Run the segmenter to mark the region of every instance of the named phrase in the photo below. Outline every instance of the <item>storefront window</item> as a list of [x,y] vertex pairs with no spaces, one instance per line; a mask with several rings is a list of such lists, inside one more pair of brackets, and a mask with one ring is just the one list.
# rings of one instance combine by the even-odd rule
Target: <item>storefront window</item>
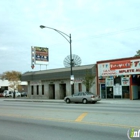
[[114,81],[114,85],[119,84],[121,85],[121,77],[119,76],[115,78]]
[[42,85],[42,95],[44,95],[44,85]]
[[34,86],[31,86],[31,93],[33,96],[34,92]]
[[37,95],[39,95],[39,86],[37,84]]

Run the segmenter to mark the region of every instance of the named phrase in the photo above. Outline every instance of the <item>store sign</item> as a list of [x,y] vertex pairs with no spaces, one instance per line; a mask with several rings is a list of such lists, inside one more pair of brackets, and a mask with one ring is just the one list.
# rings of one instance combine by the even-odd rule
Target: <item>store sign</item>
[[114,85],[114,78],[112,77],[110,78],[106,78],[106,87],[109,87]]
[[127,69],[125,70],[119,70],[119,72],[120,74],[125,73],[140,73],[140,69]]
[[126,69],[131,68],[132,62],[129,61],[131,60],[127,60],[125,61],[121,61],[111,62],[110,65],[110,70],[122,69]]
[[130,81],[129,77],[121,77],[121,85],[124,86],[129,86],[130,85]]
[[112,76],[117,75],[117,72],[113,70],[103,70],[102,76]]
[[98,76],[115,76],[124,75],[139,74],[140,72],[140,59],[137,59],[133,60],[127,60],[111,62],[98,64]]

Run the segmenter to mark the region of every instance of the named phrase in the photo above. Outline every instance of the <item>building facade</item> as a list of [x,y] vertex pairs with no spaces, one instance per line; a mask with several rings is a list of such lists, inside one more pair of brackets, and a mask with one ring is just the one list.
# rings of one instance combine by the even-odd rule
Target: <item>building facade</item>
[[[32,99],[32,98],[43,99],[41,98],[48,99],[64,99],[65,96],[70,95],[73,93],[81,91],[86,91],[86,87],[82,84],[82,81],[85,76],[87,69],[89,73],[95,76],[96,76],[96,65],[94,64],[91,65],[81,66],[73,67],[74,82],[73,86],[71,86],[70,81],[70,68],[66,68],[54,69],[38,71],[27,72],[22,75],[21,80],[24,81],[28,81],[28,97]],[[96,77],[95,80],[95,84],[91,87],[90,91],[96,93]]]
[[[5,89],[6,90],[14,90],[14,89],[10,87],[10,82],[8,80],[4,80],[0,79],[0,93],[3,93]],[[25,81],[21,81],[23,82],[19,82],[20,89],[19,87],[18,90],[20,92],[27,92],[27,82]]]
[[129,57],[131,58],[126,58],[110,60],[100,61],[97,62],[97,92],[101,97],[102,98],[122,98],[120,99],[128,98],[132,100],[139,99],[140,99],[140,57]]

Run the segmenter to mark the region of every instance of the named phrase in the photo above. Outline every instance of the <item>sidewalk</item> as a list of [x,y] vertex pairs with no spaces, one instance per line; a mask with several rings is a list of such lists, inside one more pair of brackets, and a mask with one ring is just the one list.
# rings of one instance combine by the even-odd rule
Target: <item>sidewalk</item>
[[[50,99],[31,99],[25,98],[27,99],[23,98],[25,99],[18,98],[12,99],[14,98],[0,98],[0,101],[9,101],[14,102],[12,101],[17,102],[40,102],[55,103],[65,103],[64,100]],[[100,101],[96,103],[101,104],[128,104],[126,105],[130,104],[131,105],[132,104],[136,104],[140,106],[140,100],[136,100],[124,99],[103,99]]]
[[14,102],[12,101],[17,102],[41,102],[54,103],[65,103],[64,100],[60,100],[50,99],[31,99],[25,98],[27,99],[23,98],[25,99],[17,98],[13,99],[15,98],[2,98],[4,99],[0,99],[0,101],[9,101]]
[[103,103],[114,104],[125,104],[129,105],[133,104],[134,106],[134,104],[139,106],[140,108],[140,100],[136,100],[124,99],[103,99],[99,102]]

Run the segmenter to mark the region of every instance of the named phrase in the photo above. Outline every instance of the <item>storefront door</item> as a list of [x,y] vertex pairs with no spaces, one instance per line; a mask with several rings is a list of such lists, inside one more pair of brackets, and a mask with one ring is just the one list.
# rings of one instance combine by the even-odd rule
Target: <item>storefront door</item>
[[107,98],[113,98],[113,87],[107,87]]
[[105,84],[100,84],[100,93],[101,99],[102,99],[106,98],[105,89]]

